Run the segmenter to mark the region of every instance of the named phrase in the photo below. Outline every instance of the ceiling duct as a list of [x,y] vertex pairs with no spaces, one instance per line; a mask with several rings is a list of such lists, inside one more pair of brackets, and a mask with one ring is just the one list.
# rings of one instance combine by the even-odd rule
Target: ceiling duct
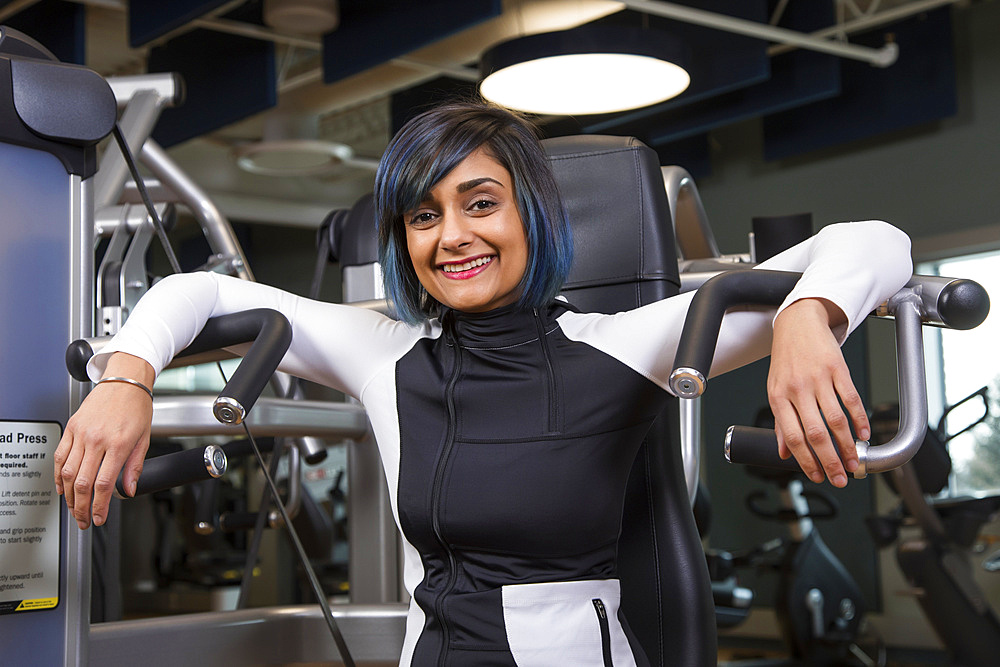
[[339,24],[339,13],[338,0],[264,0],[263,9],[263,17],[266,24],[277,31],[292,34],[318,36],[334,30]]

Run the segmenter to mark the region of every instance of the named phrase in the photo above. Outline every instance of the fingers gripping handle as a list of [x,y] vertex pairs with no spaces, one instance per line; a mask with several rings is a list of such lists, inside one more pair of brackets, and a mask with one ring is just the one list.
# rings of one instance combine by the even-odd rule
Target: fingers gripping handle
[[[136,485],[135,496],[157,492],[191,482],[220,477],[227,470],[227,458],[222,449],[214,445],[208,445],[148,459],[144,463],[142,473]],[[115,496],[121,498],[132,497],[126,492],[121,473],[115,485]]]
[[680,398],[694,398],[701,395],[705,389],[723,318],[729,308],[736,305],[755,305],[778,306],[792,290],[801,274],[797,273],[765,270],[737,270],[726,272],[712,278],[699,288],[693,299],[686,318],[679,343],[674,368],[669,380],[671,390]]

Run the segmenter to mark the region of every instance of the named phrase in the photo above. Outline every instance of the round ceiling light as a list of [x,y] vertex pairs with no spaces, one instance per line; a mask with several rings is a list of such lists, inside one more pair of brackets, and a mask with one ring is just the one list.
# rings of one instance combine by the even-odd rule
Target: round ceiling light
[[495,46],[484,54],[479,65],[484,78],[479,89],[483,97],[503,106],[532,113],[576,115],[608,113],[643,107],[670,99],[684,91],[690,83],[690,77],[684,66],[687,59],[685,50],[672,36],[650,30],[619,27],[584,26],[570,30],[524,36]]
[[336,29],[339,23],[339,11],[338,0],[264,0],[263,9],[263,18],[266,24],[279,31],[299,35],[321,35]]
[[270,176],[315,176],[324,175],[340,165],[353,160],[354,152],[349,146],[335,142],[303,139],[272,140],[238,146],[234,151],[238,166],[251,173]]

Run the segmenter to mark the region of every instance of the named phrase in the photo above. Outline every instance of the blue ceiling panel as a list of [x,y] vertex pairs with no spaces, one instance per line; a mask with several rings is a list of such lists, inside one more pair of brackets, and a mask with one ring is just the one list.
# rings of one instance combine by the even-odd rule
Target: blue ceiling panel
[[132,48],[137,48],[148,43],[225,4],[231,0],[171,0],[167,2],[160,0],[129,0],[129,41]]
[[809,51],[799,51],[777,56],[772,60],[772,77],[761,84],[686,106],[664,116],[662,124],[651,123],[648,132],[650,142],[655,145],[706,132],[712,129],[766,114],[782,111],[836,96],[840,91],[840,70],[836,57]]
[[881,46],[890,32],[899,46],[899,60],[888,68],[879,68],[854,60],[840,60],[842,93],[835,98],[765,117],[765,158],[769,160],[781,159],[848,142],[871,138],[877,135],[946,118],[957,113],[957,84],[950,9],[945,7],[866,34],[852,37],[852,42],[875,47]]
[[156,140],[166,147],[212,131],[275,106],[277,102],[274,44],[260,40],[204,30],[194,30],[151,50],[148,62],[148,72],[177,72],[184,78],[187,99],[179,107],[165,109],[153,135]]
[[421,2],[406,0],[342,0],[340,4],[341,18],[340,26],[323,37],[323,60],[324,82],[331,83],[381,64],[501,14],[501,0],[425,0]]
[[656,152],[662,165],[666,166],[673,165],[681,166],[696,180],[709,177],[712,173],[708,133],[692,136],[667,143],[651,146]]
[[[765,76],[754,77],[744,70],[742,82],[727,85],[722,71],[740,55],[704,55],[695,61],[691,70],[693,89],[698,81],[698,95],[689,97],[687,92],[675,100],[604,121],[597,126],[616,133],[637,134],[654,146],[705,133],[712,129],[752,117],[792,108],[831,97],[839,93],[839,70],[836,58],[808,51],[796,51],[769,59],[764,50],[768,43],[756,39],[742,38],[754,47],[753,54],[769,63]],[[779,26],[802,32],[811,32],[834,23],[833,5],[826,3],[791,3],[786,7]],[[748,20],[767,22],[767,7],[759,7],[761,15]],[[722,65],[712,63],[711,58],[722,58]],[[718,43],[713,50],[726,49],[727,45]],[[708,34],[727,34],[710,29]]]
[[[643,125],[651,117],[690,104],[767,80],[770,75],[770,64],[765,52],[767,44],[763,41],[723,31],[630,11],[623,11],[598,20],[594,24],[637,26],[659,31],[680,40],[687,46],[690,56],[689,71],[692,80],[689,88],[679,96],[665,102],[629,112],[607,115],[582,117],[581,123],[587,133],[612,132],[616,134],[631,134],[629,127]],[[767,21],[767,2],[763,0],[705,0],[697,2],[678,2],[701,9],[761,23]]]
[[405,90],[395,92],[391,96],[390,108],[391,120],[391,134],[395,134],[410,119],[420,113],[434,106],[453,100],[466,100],[475,99],[477,88],[475,83],[444,76],[417,85]]
[[62,62],[85,65],[85,9],[84,5],[57,0],[44,0],[21,11],[4,21],[5,24],[28,35],[46,47]]

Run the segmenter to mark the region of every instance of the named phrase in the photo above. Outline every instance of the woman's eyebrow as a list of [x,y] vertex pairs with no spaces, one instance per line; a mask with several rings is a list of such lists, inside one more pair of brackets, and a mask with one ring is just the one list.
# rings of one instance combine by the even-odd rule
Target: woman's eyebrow
[[463,193],[476,187],[486,182],[491,182],[503,187],[501,183],[495,179],[488,177],[482,177],[459,183],[456,187],[457,192]]

